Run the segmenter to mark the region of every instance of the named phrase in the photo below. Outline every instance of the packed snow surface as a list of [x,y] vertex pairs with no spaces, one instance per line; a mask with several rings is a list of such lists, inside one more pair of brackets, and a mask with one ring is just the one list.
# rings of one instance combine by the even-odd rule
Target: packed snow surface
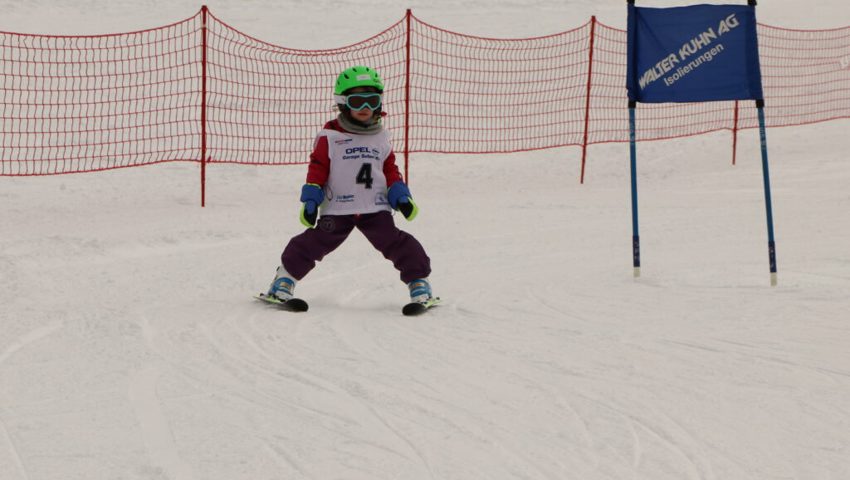
[[[414,222],[395,221],[422,241],[433,262],[432,284],[445,303],[419,318],[399,314],[408,294],[393,267],[356,232],[296,287],[311,309],[302,315],[278,311],[250,298],[268,286],[287,240],[300,232],[298,198],[306,167],[209,166],[206,208],[200,208],[199,169],[196,164],[168,164],[89,174],[0,179],[0,478],[7,480],[457,479],[838,480],[850,478],[850,181],[848,121],[768,131],[780,285],[770,288],[762,170],[756,131],[741,132],[737,165],[732,166],[730,133],[637,145],[643,272],[632,278],[628,146],[591,146],[585,185],[579,184],[581,150],[573,148],[509,155],[413,155],[409,183],[422,212]],[[567,30],[595,14],[609,25],[624,26],[625,3],[529,1],[491,2],[320,2],[223,1],[209,6],[222,19],[257,37],[296,48],[322,48],[357,42],[399,19],[407,6],[426,21],[471,34],[518,38]],[[47,1],[1,2],[0,30],[69,34],[128,30],[160,25],[192,15],[201,6],[185,2],[72,1],[56,6]],[[760,2],[760,21],[789,27],[826,28],[850,24],[845,2],[820,1],[814,9],[792,1]]]

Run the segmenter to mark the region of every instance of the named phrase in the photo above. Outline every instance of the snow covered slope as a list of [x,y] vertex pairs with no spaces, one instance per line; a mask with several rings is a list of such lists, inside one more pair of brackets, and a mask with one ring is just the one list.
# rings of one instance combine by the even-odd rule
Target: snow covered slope
[[[729,133],[639,145],[643,278],[632,279],[627,145],[591,146],[586,185],[578,185],[580,150],[563,149],[517,155],[473,156],[414,155],[410,183],[422,211],[414,222],[396,221],[422,241],[433,260],[433,286],[446,303],[424,317],[406,318],[399,314],[407,292],[391,265],[357,233],[298,285],[298,294],[311,301],[311,311],[293,316],[252,301],[251,295],[268,286],[285,241],[302,230],[296,216],[304,167],[210,166],[206,208],[199,208],[198,166],[180,163],[100,173],[38,178],[0,178],[0,476],[3,480],[540,479],[753,480],[850,478],[850,255],[848,121],[769,131],[780,286],[769,288],[761,167],[755,131],[741,133],[737,166],[731,166]],[[253,2],[210,4],[219,16],[252,33],[273,31],[275,14],[323,11],[328,19],[294,26],[298,46],[326,47],[325,25],[349,29],[333,38],[346,44],[374,31],[354,4]],[[623,6],[516,1],[493,8],[489,2],[469,2],[448,27],[481,34],[483,17],[497,35],[522,37],[555,11],[564,18],[625,11]],[[107,3],[75,1],[56,10],[80,19],[101,10],[123,28],[157,25],[197,10],[158,2],[122,5],[142,13],[136,18]],[[40,31],[40,20],[26,11],[49,2],[7,3],[1,30]],[[763,4],[759,18],[784,18],[784,25],[809,27],[793,2]],[[850,24],[844,4],[825,1],[823,27]],[[425,20],[451,19],[438,2],[412,6]],[[388,0],[380,5],[389,22],[404,12]]]

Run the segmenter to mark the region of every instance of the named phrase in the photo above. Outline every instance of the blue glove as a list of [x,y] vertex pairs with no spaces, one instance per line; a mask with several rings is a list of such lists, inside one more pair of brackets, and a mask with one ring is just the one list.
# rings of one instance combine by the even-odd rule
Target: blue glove
[[316,224],[318,215],[318,206],[324,201],[324,193],[321,187],[316,184],[305,184],[302,188],[301,196],[300,200],[303,202],[300,214],[300,220],[303,225],[309,228],[314,228]]
[[396,181],[388,190],[387,197],[391,207],[394,209],[399,210],[408,221],[412,221],[418,214],[418,207],[413,200],[408,187],[403,181]]

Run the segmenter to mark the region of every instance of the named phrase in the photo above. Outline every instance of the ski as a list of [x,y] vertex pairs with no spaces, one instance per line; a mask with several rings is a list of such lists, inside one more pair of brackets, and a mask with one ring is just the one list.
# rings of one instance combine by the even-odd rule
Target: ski
[[412,302],[405,305],[402,310],[403,315],[408,316],[412,316],[419,315],[425,312],[431,308],[439,304],[441,300],[439,297],[434,297],[424,302]]
[[309,307],[308,303],[302,299],[298,298],[292,298],[287,301],[283,301],[272,296],[270,296],[264,293],[261,293],[253,297],[267,304],[272,305],[282,310],[294,312],[306,312]]

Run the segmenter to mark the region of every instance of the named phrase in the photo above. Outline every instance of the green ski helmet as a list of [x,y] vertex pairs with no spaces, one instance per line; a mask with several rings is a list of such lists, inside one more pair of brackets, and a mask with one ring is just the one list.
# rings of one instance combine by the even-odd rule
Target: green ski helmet
[[372,87],[377,89],[381,94],[384,89],[384,84],[378,72],[370,67],[362,66],[353,66],[342,71],[339,75],[336,81],[334,91],[334,95],[341,95],[348,90],[357,87]]

